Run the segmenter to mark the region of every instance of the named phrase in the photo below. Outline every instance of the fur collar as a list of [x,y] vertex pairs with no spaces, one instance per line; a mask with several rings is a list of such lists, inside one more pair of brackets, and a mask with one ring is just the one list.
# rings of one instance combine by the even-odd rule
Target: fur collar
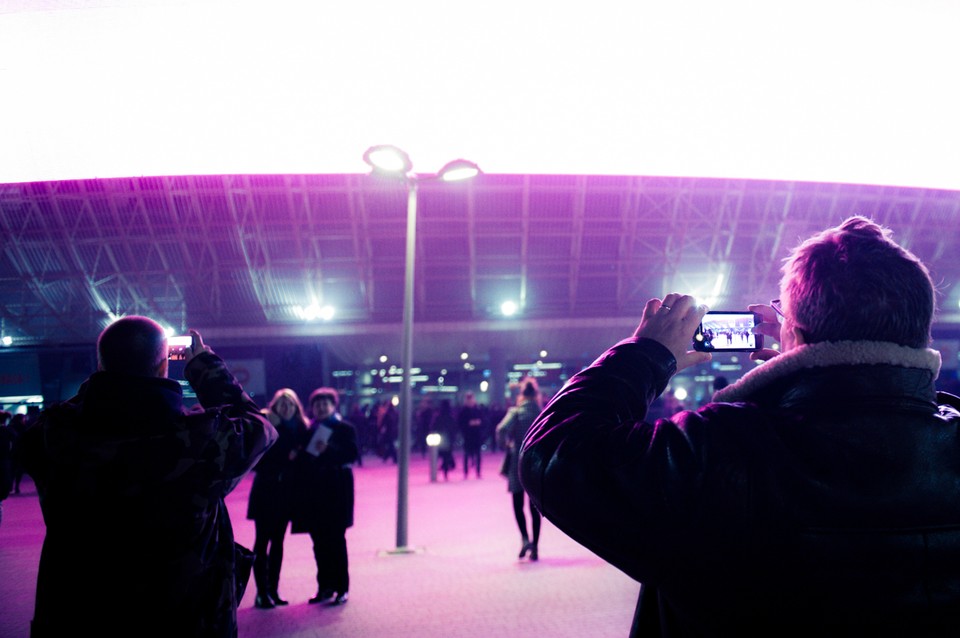
[[805,369],[842,365],[893,365],[908,368],[930,369],[935,379],[939,374],[941,359],[940,353],[932,349],[917,349],[886,342],[855,341],[825,342],[800,346],[760,365],[747,373],[736,382],[714,394],[714,402],[732,402],[745,401],[765,386],[790,374]]

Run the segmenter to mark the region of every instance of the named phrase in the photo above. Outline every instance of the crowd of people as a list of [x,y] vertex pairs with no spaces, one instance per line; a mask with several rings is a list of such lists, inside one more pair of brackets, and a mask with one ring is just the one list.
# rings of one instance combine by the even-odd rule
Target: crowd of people
[[[706,364],[713,355],[690,349],[693,336],[708,309],[689,295],[674,292],[647,302],[636,330],[571,379],[544,407],[535,378],[517,384],[515,406],[502,410],[481,405],[469,392],[456,407],[450,399],[421,402],[414,416],[413,451],[426,455],[427,434],[440,434],[440,466],[447,480],[461,448],[463,477],[482,477],[483,446],[503,449],[507,490],[521,538],[520,559],[538,560],[541,516],[642,584],[631,636],[800,635],[953,636],[960,631],[960,397],[936,390],[941,356],[929,347],[936,292],[924,264],[892,240],[890,231],[862,217],[854,217],[803,242],[784,263],[779,299],[748,307],[763,320],[754,330],[781,345],[749,355],[762,364],[732,383],[717,378],[713,403],[650,420],[648,411],[679,369]],[[355,467],[367,452],[396,463],[398,411],[389,401],[340,413],[340,394],[327,386],[312,391],[304,407],[295,390],[280,388],[263,410],[248,396],[224,363],[194,330],[183,370],[200,403],[187,409],[180,384],[168,378],[168,347],[161,326],[146,317],[125,317],[105,328],[97,343],[98,367],[71,400],[47,408],[28,429],[0,412],[0,500],[17,489],[15,462],[34,479],[47,529],[40,560],[32,635],[236,636],[236,608],[252,568],[258,609],[287,605],[280,592],[285,532],[310,534],[316,564],[317,593],[309,602],[342,605],[350,598],[346,532],[353,524]],[[247,515],[257,531],[253,553],[237,545],[224,498],[252,470],[254,474]],[[101,604],[104,591],[111,593],[109,611]]]
[[18,462],[15,451],[19,438],[28,428],[32,422],[32,418],[36,413],[19,412],[15,414],[5,411],[0,411],[0,525],[2,525],[3,511],[3,501],[12,494],[21,494],[20,487],[24,472],[22,464]]
[[[286,532],[310,535],[316,566],[317,594],[308,602],[340,606],[349,600],[349,567],[346,532],[354,524],[354,469],[366,454],[377,454],[384,462],[397,461],[398,410],[389,400],[350,410],[348,419],[340,415],[340,392],[327,386],[314,389],[304,406],[294,389],[280,388],[262,409],[247,395],[223,362],[194,330],[185,354],[184,375],[197,394],[198,406],[186,407],[180,384],[167,377],[170,357],[163,329],[150,318],[133,316],[120,319],[104,330],[97,342],[98,370],[82,384],[76,397],[42,411],[32,428],[23,414],[0,413],[0,501],[18,488],[23,470],[33,477],[47,530],[40,563],[32,636],[41,637],[88,629],[104,636],[124,635],[152,610],[164,609],[163,618],[138,635],[235,635],[237,605],[252,571],[256,608],[269,609],[289,604],[279,593]],[[468,392],[456,408],[445,398],[436,407],[428,397],[416,410],[412,451],[427,454],[426,434],[441,434],[440,456],[445,477],[456,467],[455,449],[462,448],[464,479],[471,469],[480,479],[483,447],[501,445],[512,452],[507,487],[519,504],[518,525],[522,520],[522,491],[517,478],[517,450],[531,418],[532,385],[523,389],[521,406],[507,411],[490,410]],[[251,470],[253,474],[247,513],[256,530],[251,551],[233,542],[232,525],[223,499]],[[94,599],[118,581],[126,586],[113,600],[121,610],[107,619]],[[522,524],[523,552],[536,561],[540,517],[535,517],[533,542]],[[70,586],[78,572],[88,580],[83,591]]]
[[[411,451],[424,457],[428,454],[427,436],[433,432],[441,436],[440,452],[443,463],[441,468],[446,478],[457,465],[454,450],[462,451],[461,468],[465,478],[472,472],[477,478],[482,476],[482,451],[499,449],[494,428],[507,411],[499,403],[486,404],[478,402],[474,392],[464,392],[458,404],[449,398],[426,395],[419,402],[411,416]],[[356,428],[360,465],[364,456],[372,455],[386,462],[397,462],[397,448],[399,432],[399,410],[390,398],[370,403],[355,402],[345,417]]]

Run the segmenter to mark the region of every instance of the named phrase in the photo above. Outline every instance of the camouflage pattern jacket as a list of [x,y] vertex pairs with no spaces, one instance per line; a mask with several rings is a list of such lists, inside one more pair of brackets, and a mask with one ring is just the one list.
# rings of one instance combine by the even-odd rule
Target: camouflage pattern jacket
[[36,483],[47,530],[40,561],[32,636],[233,636],[237,635],[232,525],[223,500],[275,440],[277,433],[216,354],[200,353],[186,367],[185,373],[201,404],[190,411],[183,406],[181,386],[171,379],[124,376],[100,371],[91,376],[72,400],[46,410],[25,436],[21,459]]

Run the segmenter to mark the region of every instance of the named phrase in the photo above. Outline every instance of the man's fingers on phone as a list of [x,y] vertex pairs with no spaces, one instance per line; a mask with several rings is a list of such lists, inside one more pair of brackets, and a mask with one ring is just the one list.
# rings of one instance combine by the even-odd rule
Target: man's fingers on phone
[[749,356],[750,360],[759,361],[767,361],[781,354],[779,351],[771,349],[763,349],[755,352],[752,352]]

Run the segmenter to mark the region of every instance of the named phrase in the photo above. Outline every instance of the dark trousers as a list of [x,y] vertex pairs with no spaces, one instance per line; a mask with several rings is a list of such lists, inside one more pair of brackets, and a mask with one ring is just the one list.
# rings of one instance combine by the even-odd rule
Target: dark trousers
[[481,458],[482,460],[481,447],[479,446],[464,446],[464,477],[468,476],[467,475],[471,460],[473,460],[473,464],[475,468],[476,476],[481,477]]
[[255,556],[253,568],[256,585],[259,594],[277,593],[280,573],[283,556],[283,545],[288,521],[264,520],[255,520],[255,527],[256,534],[254,548]]
[[[520,529],[523,540],[526,542],[530,539],[527,532],[526,521],[524,511],[525,492],[517,492],[512,494],[513,500],[513,507],[518,527]],[[531,503],[529,507],[531,517],[532,529],[532,542],[535,547],[538,543],[540,533],[542,517],[540,513]]]
[[317,575],[318,591],[331,590],[341,594],[349,590],[348,555],[345,535],[346,529],[318,529],[310,532],[317,569]]

